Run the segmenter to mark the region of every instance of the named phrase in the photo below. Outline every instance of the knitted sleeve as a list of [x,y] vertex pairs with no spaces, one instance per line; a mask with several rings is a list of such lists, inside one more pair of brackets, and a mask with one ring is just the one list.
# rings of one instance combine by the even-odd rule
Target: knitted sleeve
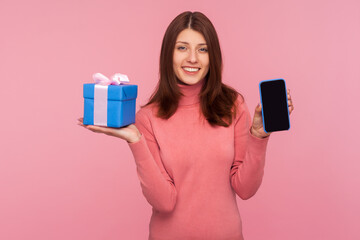
[[248,199],[256,193],[261,184],[264,173],[265,159],[266,149],[269,137],[261,139],[254,136],[250,133],[251,123],[251,119],[249,111],[245,101],[243,101],[237,105],[237,114],[234,125],[234,141],[235,157],[231,168],[230,175],[231,186],[239,197],[244,200]]
[[140,141],[133,143],[128,143],[134,157],[137,169],[137,174],[139,179],[143,194],[148,202],[149,202],[154,209],[160,212],[171,212],[173,209],[176,203],[177,192],[173,181],[166,171],[160,157],[159,148],[152,128],[151,121],[148,115],[149,113],[144,109],[140,109],[136,114],[135,126],[139,129],[141,136]]

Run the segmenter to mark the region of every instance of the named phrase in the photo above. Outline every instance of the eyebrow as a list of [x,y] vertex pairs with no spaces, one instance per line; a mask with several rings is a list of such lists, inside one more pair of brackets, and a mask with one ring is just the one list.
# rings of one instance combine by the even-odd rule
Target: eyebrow
[[[189,45],[189,43],[188,42],[180,41],[175,42],[177,43],[181,43]],[[208,45],[205,43],[199,43],[201,44],[197,44],[200,45]]]

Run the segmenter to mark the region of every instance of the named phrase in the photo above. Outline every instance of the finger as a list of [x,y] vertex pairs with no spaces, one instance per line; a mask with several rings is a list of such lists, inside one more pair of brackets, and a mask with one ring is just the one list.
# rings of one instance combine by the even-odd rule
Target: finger
[[294,110],[294,106],[292,105],[290,106],[289,107],[289,114]]
[[92,126],[88,126],[88,130],[89,129],[93,131],[98,133],[111,134],[111,130],[110,128],[97,126],[91,125]]
[[83,118],[79,118],[78,120],[78,124],[82,124],[83,126]]
[[255,109],[255,113],[257,113],[261,112],[262,107],[260,102],[259,104],[258,102],[258,104]]
[[97,129],[90,127],[85,127],[88,129],[92,131],[92,132],[99,133],[104,133],[98,129]]
[[77,124],[81,126],[85,126],[83,123],[83,118],[79,118]]
[[97,126],[91,125],[87,126],[88,129],[95,132],[102,132],[102,128]]

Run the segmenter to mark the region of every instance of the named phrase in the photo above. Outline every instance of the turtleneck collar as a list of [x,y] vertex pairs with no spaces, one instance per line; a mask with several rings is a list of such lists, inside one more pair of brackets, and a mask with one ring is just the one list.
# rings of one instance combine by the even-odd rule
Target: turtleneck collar
[[184,94],[184,96],[181,96],[179,102],[179,106],[186,106],[195,104],[200,102],[199,94],[201,90],[201,89],[205,82],[205,78],[204,78],[197,83],[192,85],[186,85],[178,83],[177,84],[179,87],[182,94]]

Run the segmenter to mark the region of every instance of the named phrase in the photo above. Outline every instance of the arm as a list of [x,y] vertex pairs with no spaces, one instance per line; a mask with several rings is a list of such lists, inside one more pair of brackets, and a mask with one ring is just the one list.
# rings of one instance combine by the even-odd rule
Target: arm
[[252,135],[250,131],[251,127],[251,117],[247,106],[245,102],[239,103],[237,110],[237,116],[235,120],[234,141],[235,155],[233,164],[230,173],[230,178],[231,184],[234,190],[239,197],[244,200],[248,199],[256,193],[261,184],[264,173],[265,157],[266,149],[269,137],[263,138],[259,138]]
[[166,171],[160,157],[159,148],[153,133],[150,120],[146,115],[145,111],[140,110],[136,115],[136,122],[135,124],[141,133],[141,137],[139,141],[128,144],[133,154],[137,168],[137,173],[143,193],[148,202],[158,211],[163,212],[171,212],[173,209],[176,203],[177,192],[173,181]]

